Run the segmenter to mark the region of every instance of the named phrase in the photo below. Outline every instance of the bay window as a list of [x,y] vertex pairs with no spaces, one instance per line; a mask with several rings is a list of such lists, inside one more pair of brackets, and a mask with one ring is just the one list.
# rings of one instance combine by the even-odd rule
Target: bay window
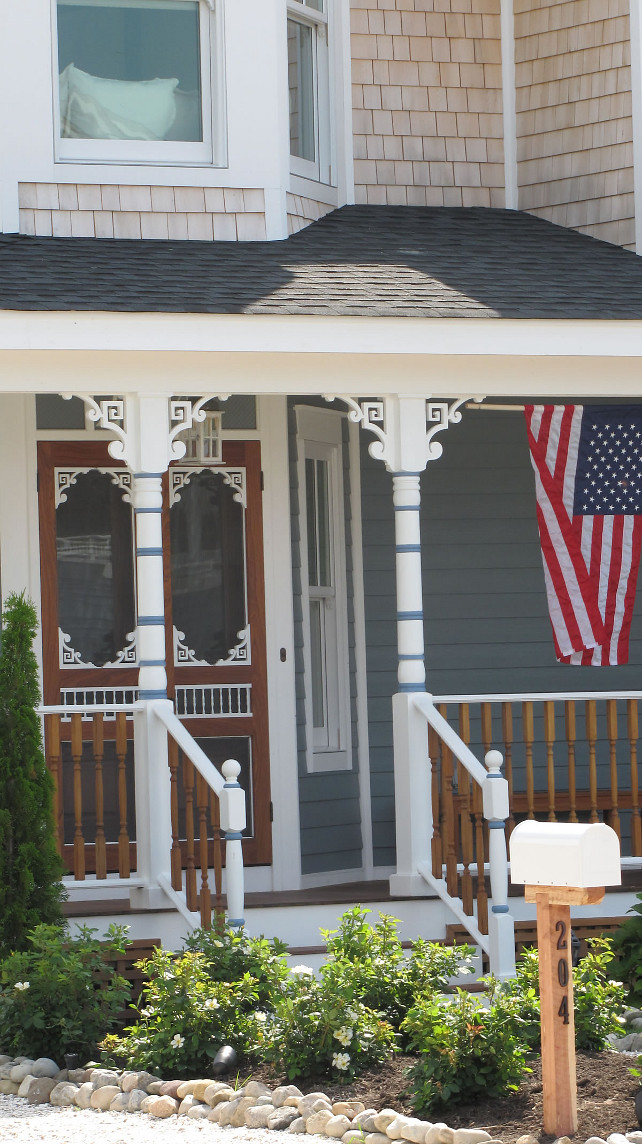
[[221,158],[213,152],[221,112],[221,76],[217,58],[216,13],[206,0],[56,0],[57,53],[56,66],[57,155],[58,159],[122,162],[211,162]]
[[289,110],[290,158],[292,173],[325,183],[331,182],[330,159],[328,19],[326,8],[328,0],[288,0],[287,35]]

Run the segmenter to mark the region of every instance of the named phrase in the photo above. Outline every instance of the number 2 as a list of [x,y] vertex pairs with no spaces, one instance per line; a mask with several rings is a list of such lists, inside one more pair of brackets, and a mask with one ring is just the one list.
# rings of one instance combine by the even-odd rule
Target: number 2
[[561,920],[556,923],[555,929],[559,932],[559,936],[556,949],[563,950],[567,949],[567,942],[565,938],[566,930],[566,923]]

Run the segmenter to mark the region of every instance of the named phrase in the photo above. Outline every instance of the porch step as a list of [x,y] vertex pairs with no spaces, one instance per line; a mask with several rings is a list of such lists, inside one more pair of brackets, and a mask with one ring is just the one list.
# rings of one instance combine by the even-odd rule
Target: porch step
[[[572,930],[580,940],[580,957],[587,952],[587,939],[603,935],[608,936],[613,936],[627,918],[621,916],[617,917],[578,918],[572,919]],[[515,941],[516,953],[521,953],[525,948],[537,945],[537,930],[536,921],[515,921]],[[460,945],[470,943],[471,938],[464,926],[460,924],[448,924],[446,928],[446,944]]]

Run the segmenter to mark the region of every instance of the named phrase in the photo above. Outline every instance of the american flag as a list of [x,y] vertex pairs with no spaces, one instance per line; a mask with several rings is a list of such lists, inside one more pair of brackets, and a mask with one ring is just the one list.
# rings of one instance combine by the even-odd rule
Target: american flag
[[527,405],[525,411],[530,454],[535,476],[538,520],[549,609],[558,661],[571,664],[601,666],[627,663],[629,638],[642,542],[642,406],[555,406]]

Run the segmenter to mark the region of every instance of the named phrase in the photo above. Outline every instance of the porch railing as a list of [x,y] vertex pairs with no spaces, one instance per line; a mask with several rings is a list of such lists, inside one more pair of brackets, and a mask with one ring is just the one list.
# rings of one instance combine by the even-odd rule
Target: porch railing
[[551,821],[605,821],[617,832],[625,858],[642,858],[642,826],[638,755],[639,733],[639,708],[642,692],[543,693],[436,696],[433,701],[443,717],[453,722],[462,740],[476,753],[498,748],[503,752],[510,795],[510,811],[506,826],[508,838],[516,822],[524,818],[541,818]]
[[130,896],[153,893],[158,886],[192,925],[210,926],[212,914],[224,915],[223,870],[225,866],[228,925],[243,925],[244,881],[241,841],[245,823],[245,796],[237,780],[241,767],[234,759],[224,762],[221,775],[174,713],[170,702],[160,700],[109,706],[45,706],[39,709],[44,717],[46,760],[54,785],[54,816],[58,847],[68,873],[78,883],[93,875],[98,883],[112,877],[131,884]]

